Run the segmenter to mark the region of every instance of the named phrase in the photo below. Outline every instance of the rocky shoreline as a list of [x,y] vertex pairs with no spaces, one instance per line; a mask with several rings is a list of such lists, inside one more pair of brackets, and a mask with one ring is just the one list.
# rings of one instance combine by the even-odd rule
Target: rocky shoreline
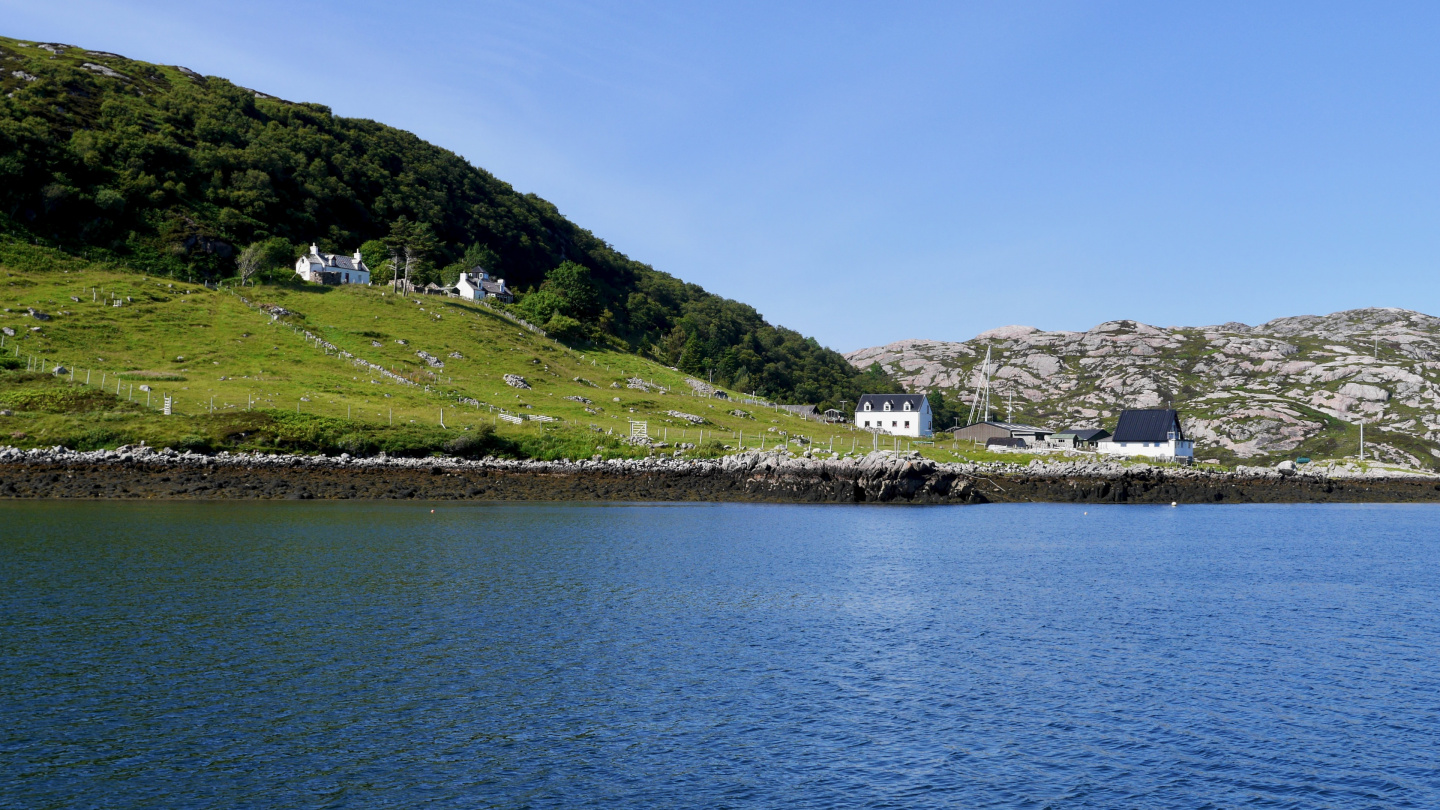
[[878,452],[859,457],[822,459],[771,451],[751,451],[714,460],[663,458],[565,461],[471,460],[451,458],[366,458],[222,453],[209,455],[143,448],[78,452],[60,448],[29,450],[0,447],[0,498],[179,499],[388,499],[502,501],[733,501],[737,502],[970,504],[997,502],[1127,503],[1396,502],[1440,501],[1440,477],[1423,474],[1379,474],[1350,471],[1241,468],[1235,471],[1079,462],[1016,464],[943,464],[912,454]]

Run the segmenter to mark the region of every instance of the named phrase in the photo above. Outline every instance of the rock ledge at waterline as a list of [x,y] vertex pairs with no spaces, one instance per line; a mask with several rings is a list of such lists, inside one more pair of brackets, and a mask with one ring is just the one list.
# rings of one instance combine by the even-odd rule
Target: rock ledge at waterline
[[817,503],[971,503],[1004,502],[1137,503],[1440,501],[1440,476],[1334,468],[1240,468],[1234,471],[1083,462],[1014,464],[996,463],[937,463],[913,454],[878,452],[855,458],[822,459],[769,451],[751,451],[714,460],[664,458],[567,461],[431,458],[366,458],[222,453],[211,455],[142,448],[80,452],[59,448],[28,450],[0,447],[0,498],[387,499],[514,501],[711,501]]

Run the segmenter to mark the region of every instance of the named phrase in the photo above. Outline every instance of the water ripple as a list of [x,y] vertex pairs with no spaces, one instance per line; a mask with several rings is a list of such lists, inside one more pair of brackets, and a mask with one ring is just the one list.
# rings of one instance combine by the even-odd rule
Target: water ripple
[[1039,505],[918,509],[785,506],[425,506],[410,504],[5,504],[0,506],[0,807],[816,807],[1440,807],[1440,641],[1437,508],[1420,506],[1076,507]]

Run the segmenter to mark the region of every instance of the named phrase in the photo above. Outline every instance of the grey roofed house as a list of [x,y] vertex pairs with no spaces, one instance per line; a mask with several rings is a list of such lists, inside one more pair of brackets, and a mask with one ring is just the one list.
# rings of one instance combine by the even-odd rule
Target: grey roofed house
[[317,245],[311,244],[309,253],[297,259],[295,267],[297,274],[308,281],[329,284],[348,284],[353,283],[366,284],[370,283],[370,272],[358,251],[352,256],[319,252]]
[[1121,413],[1116,429],[1110,440],[1118,443],[1139,442],[1167,442],[1173,440],[1185,440],[1182,427],[1176,410],[1160,409],[1146,409],[1144,410],[1126,410]]
[[[924,394],[863,394],[857,404],[857,410],[866,410],[864,406],[869,405],[871,410],[878,411],[904,411],[906,403],[910,406],[908,410],[918,412],[926,399]],[[889,408],[884,407],[888,404]]]

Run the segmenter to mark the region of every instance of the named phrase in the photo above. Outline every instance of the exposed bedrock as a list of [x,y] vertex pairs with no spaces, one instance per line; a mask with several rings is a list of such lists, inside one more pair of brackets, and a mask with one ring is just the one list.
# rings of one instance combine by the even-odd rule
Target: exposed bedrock
[[80,453],[64,450],[17,451],[0,449],[0,498],[218,499],[394,499],[510,501],[731,501],[740,502],[966,504],[993,502],[1134,503],[1204,503],[1370,501],[1440,501],[1440,479],[1418,476],[1341,478],[1253,468],[1239,472],[1091,464],[1037,466],[940,464],[914,456],[880,453],[852,459],[793,458],[784,454],[752,452],[717,460],[660,459],[558,462],[440,459],[367,459],[250,455],[210,456],[128,449]]

